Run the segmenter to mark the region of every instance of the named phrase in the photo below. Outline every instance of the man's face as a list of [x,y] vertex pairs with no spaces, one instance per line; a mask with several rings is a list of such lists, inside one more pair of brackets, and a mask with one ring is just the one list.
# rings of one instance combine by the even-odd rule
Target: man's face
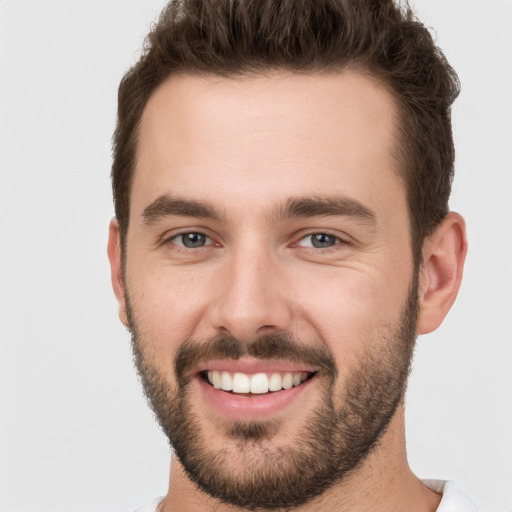
[[234,79],[176,76],[164,83],[150,99],[142,119],[136,168],[132,187],[130,221],[125,248],[126,321],[134,334],[134,347],[147,394],[187,473],[206,491],[223,500],[246,507],[281,507],[302,504],[360,465],[387,427],[403,394],[415,335],[417,281],[414,273],[405,193],[392,152],[395,146],[395,113],[391,95],[368,79],[353,73],[303,76],[281,72],[265,77]]

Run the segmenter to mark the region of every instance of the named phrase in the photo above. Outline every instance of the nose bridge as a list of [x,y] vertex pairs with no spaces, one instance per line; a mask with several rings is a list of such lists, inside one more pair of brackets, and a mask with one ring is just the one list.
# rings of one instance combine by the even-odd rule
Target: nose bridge
[[216,328],[228,332],[239,339],[249,341],[265,330],[276,329],[287,329],[291,317],[280,276],[279,259],[266,244],[248,241],[240,244],[232,250],[228,258],[220,287],[221,291],[216,308],[215,320]]

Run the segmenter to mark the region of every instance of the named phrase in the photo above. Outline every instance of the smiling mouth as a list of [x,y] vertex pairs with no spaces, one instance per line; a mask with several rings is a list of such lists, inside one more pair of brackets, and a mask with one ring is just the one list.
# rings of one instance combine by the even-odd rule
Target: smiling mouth
[[210,370],[204,370],[201,374],[202,379],[214,388],[223,391],[234,394],[255,395],[261,395],[273,393],[299,386],[316,375],[316,372],[281,372],[246,374],[247,373]]

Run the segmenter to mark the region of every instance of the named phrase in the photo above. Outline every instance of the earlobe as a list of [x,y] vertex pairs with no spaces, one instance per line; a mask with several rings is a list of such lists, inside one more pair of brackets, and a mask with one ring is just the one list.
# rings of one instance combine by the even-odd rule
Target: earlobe
[[423,251],[423,263],[420,274],[419,295],[419,303],[420,311],[418,323],[418,334],[425,334],[433,331],[439,327],[456,299],[461,283],[464,263],[467,251],[467,243],[464,219],[458,213],[450,212],[431,236],[424,242]]
[[119,224],[116,218],[113,218],[109,225],[109,234],[107,250],[111,268],[111,278],[113,289],[119,305],[119,316],[122,323],[128,328],[128,323],[126,311],[125,290],[123,278],[122,257],[122,251]]

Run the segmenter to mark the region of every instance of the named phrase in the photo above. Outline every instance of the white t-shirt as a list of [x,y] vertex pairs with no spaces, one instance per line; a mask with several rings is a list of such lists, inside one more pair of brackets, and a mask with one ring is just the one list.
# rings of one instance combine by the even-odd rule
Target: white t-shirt
[[428,487],[435,492],[442,494],[442,499],[436,512],[479,512],[476,507],[466,495],[453,481],[433,480],[423,480],[423,483]]
[[[440,503],[437,512],[478,512],[478,510],[466,495],[453,481],[433,480],[423,480],[423,483],[432,490],[443,495]],[[155,512],[159,504],[163,499],[163,497],[155,499],[149,503],[134,512]]]

